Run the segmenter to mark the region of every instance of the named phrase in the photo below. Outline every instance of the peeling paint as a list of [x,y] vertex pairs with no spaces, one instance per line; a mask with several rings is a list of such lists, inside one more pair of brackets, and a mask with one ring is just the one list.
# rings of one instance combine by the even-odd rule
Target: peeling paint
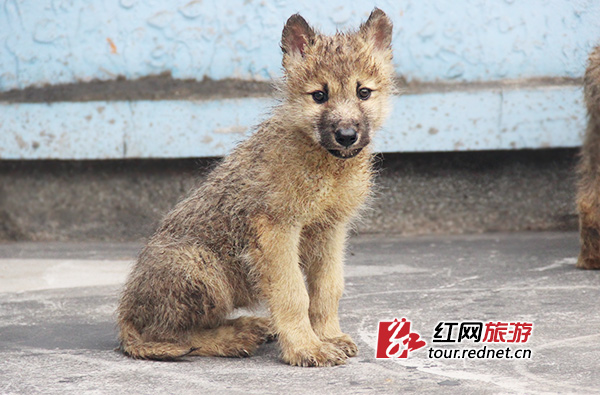
[[15,141],[17,142],[18,146],[21,150],[24,150],[28,148],[28,145],[19,134],[15,134],[14,137]]
[[214,133],[221,134],[244,134],[248,131],[248,127],[244,126],[236,125],[232,126],[223,128],[218,128],[214,130]]
[[118,53],[117,48],[115,44],[111,38],[108,38],[106,39],[109,45],[110,49],[110,53],[112,54],[116,54]]

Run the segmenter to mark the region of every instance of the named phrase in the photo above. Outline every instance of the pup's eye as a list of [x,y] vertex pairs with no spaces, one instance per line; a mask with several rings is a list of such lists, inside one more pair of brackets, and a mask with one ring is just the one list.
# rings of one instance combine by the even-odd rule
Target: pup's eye
[[358,90],[357,95],[359,99],[364,100],[368,100],[371,95],[372,90],[368,88],[364,87],[359,89]]
[[312,93],[312,97],[315,102],[319,104],[325,103],[328,99],[327,93],[326,93],[322,91],[316,91]]

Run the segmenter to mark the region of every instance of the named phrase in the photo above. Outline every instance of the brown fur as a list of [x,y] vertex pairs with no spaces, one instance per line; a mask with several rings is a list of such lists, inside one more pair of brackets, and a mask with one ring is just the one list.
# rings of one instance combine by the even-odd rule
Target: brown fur
[[[370,145],[372,134],[383,122],[393,88],[391,54],[391,21],[377,8],[358,32],[324,36],[317,33],[298,15],[291,16],[285,27],[282,38],[284,81],[280,88],[283,99],[270,119],[260,125],[254,135],[241,144],[212,171],[203,184],[169,213],[141,253],[123,291],[118,312],[121,347],[125,354],[135,358],[172,359],[185,355],[248,356],[272,334],[278,337],[284,362],[301,366],[329,366],[343,363],[347,357],[356,355],[357,347],[350,337],[341,331],[338,319],[338,304],[343,291],[343,253],[349,224],[369,195],[372,175]],[[265,300],[271,318],[244,317],[233,320],[225,319],[236,307],[250,307]],[[358,140],[352,147],[344,148],[332,137],[336,128],[349,127],[357,128]],[[317,104],[310,93],[322,89],[328,89],[329,101]],[[356,94],[360,86],[373,89],[369,100],[360,100]]]
[[600,269],[600,45],[590,54],[588,66],[584,78],[584,93],[589,117],[585,140],[581,152],[581,158],[579,166],[579,181],[577,199],[577,205],[580,222],[580,235],[581,249],[578,261],[577,267],[585,269]]

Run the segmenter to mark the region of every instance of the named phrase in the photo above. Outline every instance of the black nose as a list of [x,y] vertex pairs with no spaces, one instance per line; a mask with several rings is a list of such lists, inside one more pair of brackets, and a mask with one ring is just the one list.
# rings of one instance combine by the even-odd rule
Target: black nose
[[335,138],[336,142],[345,147],[348,147],[352,145],[357,141],[358,137],[356,130],[349,128],[344,129],[340,129],[335,132]]

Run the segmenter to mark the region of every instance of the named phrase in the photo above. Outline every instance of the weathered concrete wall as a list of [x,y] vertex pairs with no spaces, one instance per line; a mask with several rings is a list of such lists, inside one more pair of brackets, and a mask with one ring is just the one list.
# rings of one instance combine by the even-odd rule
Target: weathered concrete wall
[[[413,234],[446,233],[473,233],[493,231],[576,229],[574,174],[576,149],[553,150],[443,153],[386,154],[378,162],[379,173],[374,203],[355,228],[362,233],[390,233]],[[0,240],[138,240],[151,235],[160,219],[188,190],[201,181],[215,160],[50,161],[0,161]]]
[[[579,85],[587,53],[600,38],[600,2],[544,0],[483,2],[478,0],[445,1],[389,0],[350,3],[339,0],[320,2],[314,0],[265,2],[124,0],[116,1],[90,0],[86,2],[6,0],[0,14],[0,92],[0,159],[102,159],[203,157],[224,155],[264,117],[272,102],[266,82],[232,88],[231,80],[268,81],[281,75],[278,43],[284,21],[297,10],[326,33],[359,25],[376,5],[385,10],[395,23],[394,50],[397,72],[408,93],[393,100],[395,110],[379,137],[376,148],[383,152],[406,152],[571,147],[579,146],[585,118]],[[158,84],[155,94],[127,97],[131,80],[162,74],[169,73],[174,79],[149,77]],[[190,82],[185,94],[178,93],[183,81]],[[95,80],[104,81],[112,89],[105,89]],[[98,89],[106,93],[99,96],[91,93]]]

